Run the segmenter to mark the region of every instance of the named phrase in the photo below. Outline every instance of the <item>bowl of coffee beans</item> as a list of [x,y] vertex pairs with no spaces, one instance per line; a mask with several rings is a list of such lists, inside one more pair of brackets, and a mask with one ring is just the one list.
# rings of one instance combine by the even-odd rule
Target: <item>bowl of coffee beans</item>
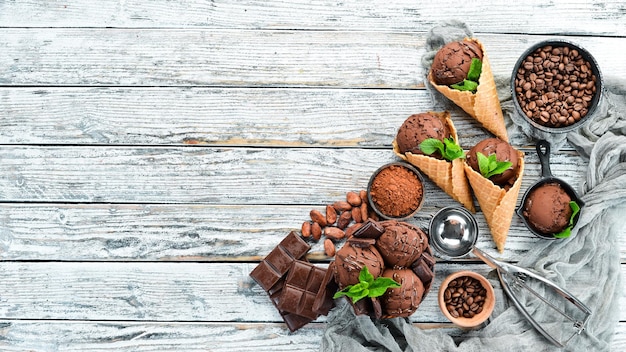
[[515,64],[511,80],[511,91],[516,112],[526,118],[533,127],[545,132],[564,133],[579,128],[588,121],[597,108],[601,95],[603,82],[598,64],[589,52],[583,48],[571,42],[560,40],[549,40],[537,43],[526,50],[520,57]]
[[488,319],[492,312],[495,306],[495,296],[493,288],[487,279],[483,276],[477,273],[470,271],[460,271],[448,276],[442,283],[439,290],[438,299],[439,305],[442,312],[451,322],[460,327],[465,328],[477,327]]

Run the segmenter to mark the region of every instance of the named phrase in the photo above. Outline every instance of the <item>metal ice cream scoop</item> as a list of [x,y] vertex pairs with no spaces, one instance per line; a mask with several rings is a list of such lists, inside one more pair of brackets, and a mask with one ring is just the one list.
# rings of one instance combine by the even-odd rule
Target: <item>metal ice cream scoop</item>
[[[575,336],[582,333],[591,314],[591,310],[570,293],[556,284],[526,269],[504,262],[495,259],[479,249],[474,247],[478,236],[478,227],[474,216],[464,208],[456,207],[446,207],[437,212],[430,221],[429,230],[430,244],[440,256],[446,259],[463,257],[471,252],[491,267],[496,270],[504,291],[517,308],[536,330],[557,346],[562,347]],[[551,315],[546,312],[555,313]]]

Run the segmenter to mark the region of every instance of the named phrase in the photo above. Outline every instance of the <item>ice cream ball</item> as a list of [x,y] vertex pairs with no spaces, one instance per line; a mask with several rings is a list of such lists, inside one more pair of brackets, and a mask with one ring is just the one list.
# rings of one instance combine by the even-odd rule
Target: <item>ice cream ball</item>
[[373,239],[359,239],[353,238],[345,242],[343,246],[335,255],[335,280],[341,289],[347,286],[356,284],[360,282],[359,275],[363,267],[367,266],[369,272],[374,278],[378,277],[382,274],[384,267],[384,261],[381,255],[375,246]]
[[469,40],[451,42],[443,46],[436,54],[431,68],[432,74],[432,78],[437,85],[450,85],[459,83],[466,79],[473,57],[482,60],[483,56],[482,50],[478,44]]
[[477,156],[478,151],[488,158],[492,154],[496,154],[497,161],[503,162],[508,161],[512,163],[511,167],[498,175],[494,175],[489,178],[493,183],[503,187],[513,185],[515,181],[519,166],[519,158],[518,151],[506,142],[498,138],[490,138],[483,140],[470,149],[470,150],[466,156],[466,161],[471,168],[480,173],[480,169]]
[[533,190],[528,196],[525,202],[523,210],[523,216],[527,219],[529,224],[537,231],[546,234],[553,234],[561,232],[568,226],[573,212],[569,204],[572,199],[562,187],[557,183],[545,183]]
[[[396,137],[396,142],[400,153],[405,153],[410,152],[414,154],[423,154],[419,147],[420,143],[427,139],[432,138],[442,141],[446,138],[450,137],[451,133],[445,121],[438,116],[430,113],[420,113],[409,116],[404,122],[398,130]],[[439,159],[443,158],[438,151],[430,155]]]
[[426,234],[418,228],[402,222],[390,221],[381,223],[385,231],[376,241],[376,245],[385,262],[388,267],[409,267],[420,258],[424,250],[428,245],[428,240]]
[[401,287],[395,288],[389,288],[380,298],[383,313],[383,317],[407,317],[413,314],[417,309],[422,300],[424,293],[424,287],[422,282],[412,270],[408,269],[392,269],[388,268],[383,272],[382,276],[392,279],[401,285]]

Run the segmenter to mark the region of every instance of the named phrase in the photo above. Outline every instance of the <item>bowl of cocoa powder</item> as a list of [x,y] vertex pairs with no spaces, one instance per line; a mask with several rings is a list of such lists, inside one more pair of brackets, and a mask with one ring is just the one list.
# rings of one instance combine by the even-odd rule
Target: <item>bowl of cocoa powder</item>
[[511,80],[511,91],[516,112],[525,118],[535,128],[544,132],[557,133],[565,133],[581,127],[590,120],[597,108],[601,95],[603,85],[601,73],[598,64],[588,51],[576,44],[562,40],[548,40],[537,43],[526,50],[520,57],[514,67]]
[[417,169],[408,163],[400,162],[393,162],[382,166],[374,172],[370,178],[367,190],[367,196],[369,204],[379,217],[386,219],[402,220],[410,218],[421,208],[424,198],[423,177]]

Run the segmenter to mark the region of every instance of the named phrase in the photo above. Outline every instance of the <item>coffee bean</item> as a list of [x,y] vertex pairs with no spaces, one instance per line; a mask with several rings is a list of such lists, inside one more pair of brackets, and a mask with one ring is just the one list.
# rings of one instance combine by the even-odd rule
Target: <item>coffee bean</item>
[[444,300],[445,306],[451,316],[456,318],[458,317],[473,318],[480,308],[481,312],[484,304],[484,293],[481,297],[480,293],[486,291],[479,281],[468,276],[465,276],[452,281],[448,285],[448,286],[444,291]]
[[[523,63],[518,69],[515,78],[515,95],[524,114],[529,118],[543,125],[551,127],[562,127],[574,123],[585,116],[596,93],[596,87],[597,77],[592,73],[591,64],[582,57],[578,51],[566,46],[547,46],[536,50],[524,59]],[[584,98],[577,102],[578,98]]]

